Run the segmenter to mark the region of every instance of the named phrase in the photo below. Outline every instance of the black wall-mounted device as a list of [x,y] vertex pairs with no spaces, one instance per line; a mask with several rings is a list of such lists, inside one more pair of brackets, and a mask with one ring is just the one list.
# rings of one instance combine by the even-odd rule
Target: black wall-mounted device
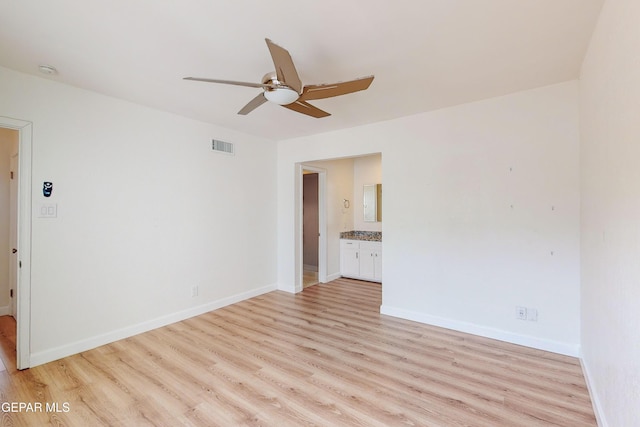
[[44,197],[50,197],[52,193],[53,186],[52,182],[43,182],[43,193]]

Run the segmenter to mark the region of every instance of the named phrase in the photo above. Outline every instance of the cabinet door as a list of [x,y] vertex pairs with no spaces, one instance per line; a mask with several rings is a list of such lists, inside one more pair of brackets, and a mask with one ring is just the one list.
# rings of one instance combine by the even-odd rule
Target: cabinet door
[[381,281],[382,279],[382,250],[380,249],[374,253],[374,276],[376,281]]
[[370,248],[362,248],[360,252],[360,276],[364,279],[369,280],[373,280],[375,277],[375,251]]
[[359,246],[356,244],[352,244],[346,243],[341,246],[341,275],[351,277],[359,277],[360,273]]
[[382,247],[380,242],[362,242],[360,245],[360,275],[362,279],[372,281],[381,282],[381,268],[382,260],[381,262]]

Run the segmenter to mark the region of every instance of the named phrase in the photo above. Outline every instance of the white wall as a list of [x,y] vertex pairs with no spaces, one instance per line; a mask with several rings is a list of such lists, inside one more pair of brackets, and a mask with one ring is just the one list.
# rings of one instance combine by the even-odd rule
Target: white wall
[[[278,280],[280,289],[291,289],[295,266],[295,162],[359,155],[381,152],[384,190],[384,239],[383,312],[563,353],[578,355],[579,337],[579,183],[578,154],[578,82],[561,84],[438,111],[331,133],[278,142]],[[516,305],[538,308],[538,322],[515,320]]]
[[[276,258],[275,143],[265,140],[0,68],[0,115],[33,122],[33,205],[35,210],[44,200],[41,189],[43,180],[54,182],[53,196],[47,201],[58,204],[57,219],[33,218],[32,231],[31,342],[32,364],[38,364],[189,316],[275,288],[276,278]],[[212,137],[237,144],[235,157],[211,152],[210,146]],[[199,286],[198,297],[191,297],[192,286]]]
[[10,236],[10,165],[11,155],[16,152],[17,144],[17,131],[3,128],[0,128],[0,315],[10,314],[10,272],[9,267],[11,243]]
[[609,0],[605,3],[582,68],[581,81],[581,186],[582,202],[581,211],[582,339],[583,362],[586,369],[601,426],[640,426],[640,241],[640,168],[638,164],[640,157],[640,63],[637,58],[640,44],[640,3],[636,0]]
[[363,185],[372,184],[378,184],[382,183],[382,162],[380,153],[375,155],[358,157],[354,159],[353,175],[354,187],[353,191],[354,195],[353,211],[354,217],[354,230],[371,231],[382,231],[382,222],[364,222],[364,201]]

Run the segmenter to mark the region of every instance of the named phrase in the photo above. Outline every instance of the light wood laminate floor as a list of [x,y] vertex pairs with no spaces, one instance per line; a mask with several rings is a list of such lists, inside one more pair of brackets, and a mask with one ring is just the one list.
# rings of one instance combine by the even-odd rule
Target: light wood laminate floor
[[[30,413],[0,412],[0,424],[16,426],[92,426],[107,425],[226,426],[249,425],[280,426],[560,426],[596,426],[595,418],[579,362],[573,358],[380,315],[381,285],[341,278],[330,283],[313,286],[296,295],[276,291],[181,322],[24,371],[15,371],[15,363],[6,363],[8,370],[0,373],[0,401],[5,402],[43,403],[43,412]],[[10,333],[1,327],[3,347],[11,340]],[[57,404],[59,412],[46,412],[46,404]]]
[[314,285],[318,283],[318,275],[317,271],[313,271],[304,269],[306,270],[303,270],[303,288]]

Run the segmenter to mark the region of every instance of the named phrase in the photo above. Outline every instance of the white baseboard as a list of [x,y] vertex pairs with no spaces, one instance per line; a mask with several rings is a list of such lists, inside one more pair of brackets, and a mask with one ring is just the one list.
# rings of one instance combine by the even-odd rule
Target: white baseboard
[[454,330],[503,341],[560,354],[576,357],[580,356],[580,349],[578,344],[570,344],[517,334],[510,332],[488,327],[430,315],[424,313],[411,311],[399,308],[382,305],[379,313],[391,316]]
[[587,386],[588,389],[597,423],[598,427],[608,427],[600,401],[596,392],[595,384],[593,384],[591,375],[589,370],[588,365],[585,360],[581,356],[580,361]]
[[9,315],[11,314],[11,306],[7,305],[8,306],[0,306],[0,316]]
[[277,290],[279,290],[290,293],[294,294],[299,292],[302,291],[302,287],[300,286],[301,287],[294,286],[296,285],[291,286],[279,284],[277,287]]
[[[295,294],[303,291],[304,287],[303,286],[289,285],[284,285],[280,284],[277,288],[279,290],[290,293]],[[320,282],[323,283],[327,283],[336,279],[340,278],[342,276],[338,273],[336,273],[327,276],[324,282]]]
[[333,273],[335,274],[331,274],[326,277],[326,282],[324,283],[327,283],[340,278],[341,277],[342,277],[340,273]]
[[116,330],[97,336],[61,346],[39,352],[33,353],[30,356],[31,367],[33,367],[88,350],[123,339],[196,316],[272,291],[277,289],[275,284],[266,286],[224,298],[144,322],[134,325]]

